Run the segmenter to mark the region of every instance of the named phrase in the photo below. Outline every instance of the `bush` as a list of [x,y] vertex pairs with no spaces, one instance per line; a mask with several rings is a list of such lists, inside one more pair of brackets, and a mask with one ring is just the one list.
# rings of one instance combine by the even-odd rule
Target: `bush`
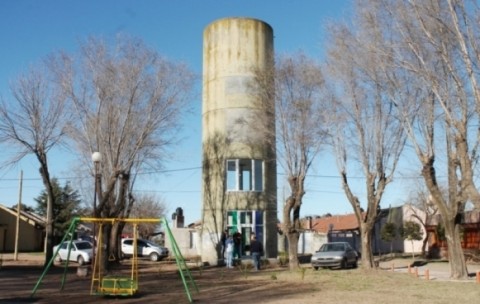
[[279,264],[280,266],[284,266],[288,265],[289,257],[287,252],[282,252],[284,251],[280,252],[279,251],[278,261],[279,259]]

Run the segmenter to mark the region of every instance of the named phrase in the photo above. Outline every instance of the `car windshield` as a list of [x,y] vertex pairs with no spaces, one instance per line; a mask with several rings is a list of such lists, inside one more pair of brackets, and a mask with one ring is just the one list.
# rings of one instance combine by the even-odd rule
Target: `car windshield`
[[[137,246],[142,247],[146,247],[148,243],[149,246],[159,247],[160,246],[150,241],[142,239],[137,239]],[[134,240],[132,239],[128,239],[123,241],[125,245],[133,246],[132,245]]]
[[145,242],[151,246],[155,247],[159,247],[160,246],[148,240],[144,240],[144,242]]
[[77,245],[76,246],[78,250],[80,250],[91,249],[92,247],[91,243],[87,242],[79,242],[75,244]]
[[345,245],[343,244],[325,244],[323,245],[322,245],[319,251],[322,252],[331,252],[344,251],[345,249]]

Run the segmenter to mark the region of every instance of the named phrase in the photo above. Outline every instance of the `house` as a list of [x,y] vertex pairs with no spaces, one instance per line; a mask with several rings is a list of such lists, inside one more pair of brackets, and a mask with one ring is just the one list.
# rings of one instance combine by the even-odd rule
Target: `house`
[[[375,254],[381,254],[393,252],[411,253],[412,252],[421,252],[423,241],[412,241],[402,240],[399,236],[391,242],[386,242],[381,239],[381,229],[387,222],[394,223],[397,227],[401,227],[405,221],[413,221],[418,223],[423,231],[424,239],[427,235],[426,231],[418,218],[424,218],[424,212],[413,206],[407,204],[402,206],[379,210],[372,234],[372,252]],[[302,226],[304,229],[304,233],[314,232],[318,234],[323,234],[327,235],[326,241],[330,242],[341,241],[347,242],[360,253],[361,251],[360,229],[355,214],[348,214],[344,215],[328,215],[321,217],[307,217],[302,220]]]
[[[188,227],[184,227],[184,219],[183,212],[182,208],[177,208],[175,213],[172,214],[172,225],[170,229],[177,246],[184,258],[189,258],[201,255],[200,254],[200,243],[199,245],[200,239],[199,232],[201,229],[201,224],[202,223],[198,222],[188,225]],[[172,250],[173,246],[172,241],[169,237],[165,237],[165,246],[171,250]]]
[[[45,235],[45,218],[31,212],[24,211],[20,211],[19,220],[19,227],[18,250],[24,252],[43,251]],[[18,214],[16,208],[10,208],[0,204],[0,252],[13,252],[15,249],[15,245],[17,221]]]
[[360,251],[360,247],[361,247],[358,224],[354,214],[340,215],[327,215],[322,217],[307,217],[303,225],[306,231],[312,230],[319,234],[327,235],[325,242],[346,241],[354,248]]
[[[462,230],[461,237],[461,243],[462,247],[466,253],[469,251],[476,251],[480,250],[480,211],[473,211],[466,211],[463,215],[461,221],[461,226]],[[440,213],[435,215],[436,216],[431,217],[427,223],[428,242],[429,252],[432,258],[446,258],[448,253],[447,248],[447,244],[442,227],[442,221]]]

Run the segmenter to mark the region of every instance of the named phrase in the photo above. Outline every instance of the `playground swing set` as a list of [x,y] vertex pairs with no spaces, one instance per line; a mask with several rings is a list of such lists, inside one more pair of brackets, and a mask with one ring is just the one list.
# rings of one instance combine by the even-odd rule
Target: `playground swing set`
[[[189,284],[193,286],[198,293],[198,288],[195,283],[171,231],[165,218],[161,219],[142,219],[138,218],[134,219],[96,218],[75,217],[70,226],[61,243],[69,241],[68,252],[61,284],[60,291],[64,288],[71,250],[74,239],[74,233],[79,222],[89,222],[99,224],[98,234],[97,239],[99,244],[103,244],[103,225],[108,224],[112,225],[117,222],[123,222],[133,224],[133,247],[134,251],[131,260],[131,270],[129,276],[114,275],[104,275],[102,272],[101,262],[103,259],[103,245],[95,246],[90,294],[104,296],[132,296],[137,293],[139,289],[138,278],[138,259],[137,236],[137,227],[139,223],[163,223],[165,226],[165,231],[169,238],[172,247],[171,250],[175,258],[178,269],[184,285],[185,291],[190,303],[192,303],[192,298],[190,293]],[[58,248],[44,270],[31,293],[31,297],[34,296],[42,280],[47,273],[54,261],[60,248]],[[108,260],[115,259],[111,255]]]

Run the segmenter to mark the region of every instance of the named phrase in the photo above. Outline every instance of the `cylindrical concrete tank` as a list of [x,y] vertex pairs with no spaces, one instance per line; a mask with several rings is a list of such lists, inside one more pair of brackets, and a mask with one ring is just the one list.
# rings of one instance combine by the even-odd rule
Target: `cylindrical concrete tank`
[[[241,233],[241,243],[239,247],[239,257],[247,256],[249,252],[250,237],[254,234],[264,243],[266,257],[277,257],[277,239],[276,162],[274,141],[266,141],[255,125],[255,121],[272,119],[251,93],[251,84],[255,78],[255,70],[269,70],[273,68],[273,30],[268,24],[259,20],[247,18],[226,18],[214,22],[207,26],[204,32],[203,59],[203,105],[202,109],[203,179],[203,204],[202,259],[211,264],[216,264],[223,259],[222,246],[220,240],[221,232],[227,229],[230,234]],[[275,105],[272,99],[270,112]],[[273,120],[269,125],[274,126]]]

